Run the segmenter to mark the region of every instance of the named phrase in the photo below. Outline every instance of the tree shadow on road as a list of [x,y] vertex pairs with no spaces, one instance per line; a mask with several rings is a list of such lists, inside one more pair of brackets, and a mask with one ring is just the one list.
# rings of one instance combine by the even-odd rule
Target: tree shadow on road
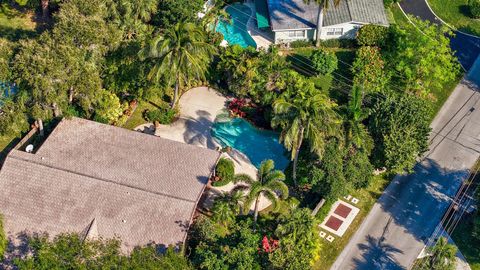
[[395,270],[403,270],[404,268],[398,264],[393,255],[399,253],[403,253],[402,251],[392,246],[385,243],[383,237],[375,238],[369,235],[367,238],[367,244],[358,244],[359,248],[362,252],[366,252],[361,259],[354,259],[355,269],[360,270],[382,269]]
[[[407,265],[416,258],[409,255],[413,254],[418,255],[423,247],[422,244],[409,243],[409,250],[403,250],[399,243],[406,241],[405,236],[413,237],[416,241],[425,243],[430,237],[441,220],[462,182],[469,175],[467,170],[456,171],[443,168],[436,162],[430,159],[426,159],[416,165],[413,173],[396,177],[378,201],[382,210],[391,217],[386,223],[380,220],[367,232],[366,240],[357,245],[361,251],[361,259],[354,259],[358,269],[404,269],[397,261],[401,258],[402,265]],[[394,234],[387,231],[393,226],[397,227]]]

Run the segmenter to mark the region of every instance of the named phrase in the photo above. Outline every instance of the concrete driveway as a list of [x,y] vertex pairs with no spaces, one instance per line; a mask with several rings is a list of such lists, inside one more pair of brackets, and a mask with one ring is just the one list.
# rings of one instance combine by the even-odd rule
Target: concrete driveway
[[[453,31],[455,32],[455,36],[450,38],[450,45],[455,54],[459,60],[459,61],[465,70],[469,70],[472,66],[480,52],[480,38],[457,31]],[[399,4],[402,10],[407,14],[415,16],[433,23],[440,24],[442,23],[442,20],[435,15],[429,7],[425,0],[402,0]]]
[[189,144],[196,145],[212,149],[216,149],[219,144],[214,141],[210,131],[216,116],[225,108],[226,98],[213,89],[206,87],[198,87],[190,90],[181,96],[178,104],[180,112],[179,119],[170,125],[163,125],[155,131],[155,135],[164,138]]

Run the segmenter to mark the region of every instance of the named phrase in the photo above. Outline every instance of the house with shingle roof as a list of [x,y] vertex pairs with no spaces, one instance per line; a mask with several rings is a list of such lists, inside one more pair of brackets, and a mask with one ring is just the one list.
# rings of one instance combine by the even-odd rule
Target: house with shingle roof
[[16,147],[8,155],[0,171],[0,212],[4,217],[4,230],[13,244],[24,234],[41,233],[47,232],[51,237],[66,232],[77,232],[86,239],[101,237],[106,238],[119,237],[122,241],[122,250],[129,253],[134,247],[153,243],[166,246],[183,244],[199,200],[220,155],[217,151],[177,142],[141,133],[78,118],[62,119],[41,145],[31,152],[23,151],[25,146]]
[[[312,40],[316,39],[317,24],[319,17],[319,5],[312,0],[307,4],[305,0],[255,0],[257,26],[261,29],[270,29],[273,33],[275,44],[288,43],[297,40]],[[321,39],[344,38],[354,38],[358,29],[362,26],[368,24],[387,25],[389,24],[387,19],[383,0],[341,0],[337,6],[334,5],[333,0],[327,0],[330,1],[328,9],[324,11],[320,36]]]

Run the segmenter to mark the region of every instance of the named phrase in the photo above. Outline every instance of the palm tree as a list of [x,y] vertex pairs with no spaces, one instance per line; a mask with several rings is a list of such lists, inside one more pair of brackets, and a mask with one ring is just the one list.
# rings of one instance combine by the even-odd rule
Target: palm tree
[[430,257],[426,258],[426,262],[422,263],[420,269],[443,270],[451,270],[455,269],[456,257],[457,249],[455,245],[449,244],[447,239],[444,237],[440,237],[438,241],[434,247],[430,248],[430,253],[431,253]]
[[257,180],[252,179],[249,175],[243,174],[237,174],[234,181],[235,183],[242,182],[248,184],[248,191],[245,198],[244,205],[244,211],[248,211],[253,203],[255,203],[254,210],[254,224],[256,224],[258,217],[259,200],[262,195],[271,202],[274,211],[278,210],[279,204],[279,197],[276,195],[279,194],[280,198],[284,199],[288,198],[288,188],[284,182],[286,176],[279,170],[274,170],[274,160],[264,160],[261,164],[257,174]]
[[234,190],[231,192],[224,192],[217,197],[216,196],[215,202],[219,201],[220,202],[224,202],[228,204],[232,210],[235,215],[238,215],[241,211],[242,213],[242,201],[243,195],[241,191],[239,190]]
[[155,62],[153,67],[148,74],[148,79],[153,79],[158,82],[164,77],[170,85],[174,82],[174,95],[171,106],[173,108],[175,107],[179,93],[179,89],[182,83],[187,83],[191,79],[204,79],[209,64],[214,51],[214,47],[205,41],[205,34],[202,29],[191,23],[178,23],[172,28],[167,29],[164,34],[153,38],[149,44],[139,52],[141,59],[151,59]]
[[213,217],[212,217],[214,221],[219,222],[225,227],[227,227],[229,223],[233,221],[235,218],[235,214],[232,209],[230,204],[228,202],[222,201],[215,201],[215,202],[212,209],[213,215]]
[[330,2],[333,1],[334,7],[338,6],[341,1],[342,0],[304,0],[305,3],[309,4],[312,2],[314,2],[319,5],[317,17],[316,32],[316,47],[320,46],[320,38],[323,25],[323,21],[325,13],[329,8],[330,6]]
[[345,127],[345,138],[347,146],[351,148],[358,149],[362,148],[370,151],[373,146],[373,142],[367,131],[365,125],[361,122],[369,115],[362,109],[363,103],[363,97],[362,99],[363,92],[361,88],[355,85],[352,90],[348,104],[346,108]]
[[324,94],[315,89],[313,83],[302,79],[295,82],[294,87],[288,90],[278,99],[273,104],[273,109],[274,115],[271,122],[274,128],[278,126],[282,129],[280,136],[280,140],[291,153],[291,160],[293,160],[293,170],[292,177],[296,187],[296,171],[299,154],[304,138],[309,141],[312,152],[316,152],[321,157],[323,153],[326,141],[329,137],[338,136],[340,133],[340,121],[338,116],[334,109],[337,105]]

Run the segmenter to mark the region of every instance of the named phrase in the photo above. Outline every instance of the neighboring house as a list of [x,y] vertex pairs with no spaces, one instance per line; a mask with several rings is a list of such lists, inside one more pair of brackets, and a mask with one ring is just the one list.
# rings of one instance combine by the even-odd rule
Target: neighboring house
[[216,151],[165,139],[141,133],[78,118],[62,120],[40,146],[31,153],[24,151],[25,145],[16,147],[8,155],[0,171],[0,211],[4,216],[4,228],[13,246],[20,245],[25,235],[47,232],[51,237],[64,232],[75,232],[86,238],[102,237],[107,238],[119,237],[122,241],[122,251],[129,252],[136,246],[149,244],[181,246],[184,242],[197,205],[220,154]]
[[[257,25],[260,29],[268,27],[274,34],[274,40],[276,44],[281,43],[285,43],[297,40],[312,40],[316,38],[316,26],[319,6],[312,0],[310,4],[306,4],[304,0],[255,0],[257,15]],[[386,15],[383,0],[341,0],[338,6],[333,5],[333,0],[329,0],[330,4],[329,9],[324,14],[323,24],[320,39],[345,38],[354,38],[357,30],[362,26],[368,24],[388,25],[388,21]]]

